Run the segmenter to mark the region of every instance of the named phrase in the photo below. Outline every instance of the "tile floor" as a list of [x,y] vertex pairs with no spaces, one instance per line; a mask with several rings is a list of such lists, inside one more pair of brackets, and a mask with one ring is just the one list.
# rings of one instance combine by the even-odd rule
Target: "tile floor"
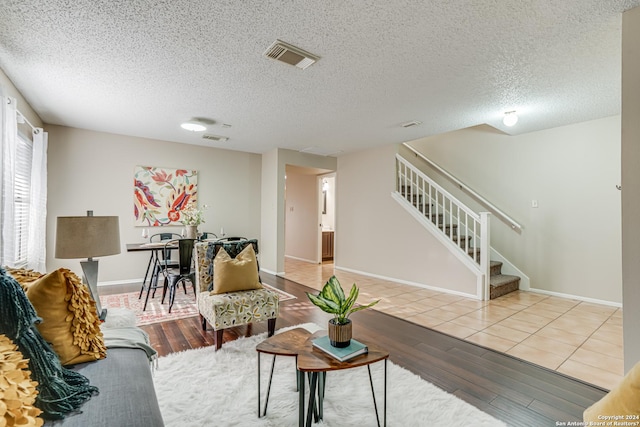
[[[623,378],[622,310],[618,308],[529,292],[518,291],[487,302],[369,277],[335,269],[335,274],[342,283],[357,283],[361,289],[360,298],[364,302],[377,298],[381,299],[375,309],[410,321],[514,356],[608,389],[612,388]],[[285,277],[289,279],[319,290],[334,272],[332,263],[318,265],[287,258],[285,262]]]

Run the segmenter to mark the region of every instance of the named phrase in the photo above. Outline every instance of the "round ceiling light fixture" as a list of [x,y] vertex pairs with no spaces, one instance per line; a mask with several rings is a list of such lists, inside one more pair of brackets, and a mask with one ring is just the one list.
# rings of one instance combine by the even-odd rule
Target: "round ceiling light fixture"
[[193,132],[201,132],[206,130],[207,128],[201,121],[194,119],[181,123],[181,128]]
[[511,127],[515,125],[518,121],[518,117],[515,110],[513,111],[505,112],[504,115],[503,120],[503,124],[508,127]]

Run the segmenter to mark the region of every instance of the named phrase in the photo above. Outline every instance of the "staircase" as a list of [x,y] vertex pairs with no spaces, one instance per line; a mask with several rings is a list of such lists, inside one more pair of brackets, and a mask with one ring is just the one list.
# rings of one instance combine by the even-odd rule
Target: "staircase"
[[[455,254],[463,253],[462,258],[478,275],[478,298],[483,299],[494,299],[519,289],[520,276],[502,274],[502,262],[489,260],[489,256],[483,258],[483,250],[490,254],[488,212],[476,214],[428,177],[399,155],[397,155],[397,179],[395,196],[412,215],[427,221],[419,221],[435,235],[448,244]],[[488,293],[483,279],[488,276]]]

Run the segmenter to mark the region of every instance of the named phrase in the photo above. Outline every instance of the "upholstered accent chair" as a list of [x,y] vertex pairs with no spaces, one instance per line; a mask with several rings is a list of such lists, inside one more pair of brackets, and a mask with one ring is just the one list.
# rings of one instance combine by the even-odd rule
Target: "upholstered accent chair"
[[[258,241],[255,239],[233,241],[218,241],[196,242],[195,247],[197,305],[203,330],[207,329],[207,322],[213,327],[216,350],[221,348],[224,329],[264,321],[268,321],[268,336],[274,335],[276,321],[279,311],[279,299],[276,293],[261,287],[261,281],[259,275],[259,264],[256,257],[258,250]],[[228,275],[222,275],[222,265],[216,261],[216,256],[223,248],[227,259],[237,260],[239,255],[244,258],[248,246],[252,246],[250,265],[255,258],[255,279],[246,285],[247,290],[234,290],[226,292],[224,283],[215,283],[214,278],[220,281],[229,279]],[[220,271],[214,271],[214,266],[217,262]]]

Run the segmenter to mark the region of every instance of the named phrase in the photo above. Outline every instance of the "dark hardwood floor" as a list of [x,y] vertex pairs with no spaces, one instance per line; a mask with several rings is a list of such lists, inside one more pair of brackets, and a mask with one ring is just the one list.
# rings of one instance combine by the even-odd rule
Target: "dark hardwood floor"
[[[581,421],[583,410],[606,394],[605,390],[505,354],[473,344],[374,310],[364,310],[353,315],[354,325],[354,336],[375,342],[389,351],[391,361],[411,371],[432,383],[512,426],[533,427],[556,426],[556,422]],[[159,323],[141,327],[149,334],[153,345],[161,356],[173,352],[213,345],[213,331],[203,332],[200,326],[198,316],[186,319]],[[266,282],[294,295],[298,299],[281,302],[277,328],[310,322],[324,326],[330,317],[308,302],[304,291],[315,292],[311,289],[283,278],[261,273]],[[259,323],[250,328],[240,327],[224,330],[224,340],[229,341],[244,335],[266,332],[266,323]],[[128,289],[113,287],[109,293],[132,291],[129,284]]]

